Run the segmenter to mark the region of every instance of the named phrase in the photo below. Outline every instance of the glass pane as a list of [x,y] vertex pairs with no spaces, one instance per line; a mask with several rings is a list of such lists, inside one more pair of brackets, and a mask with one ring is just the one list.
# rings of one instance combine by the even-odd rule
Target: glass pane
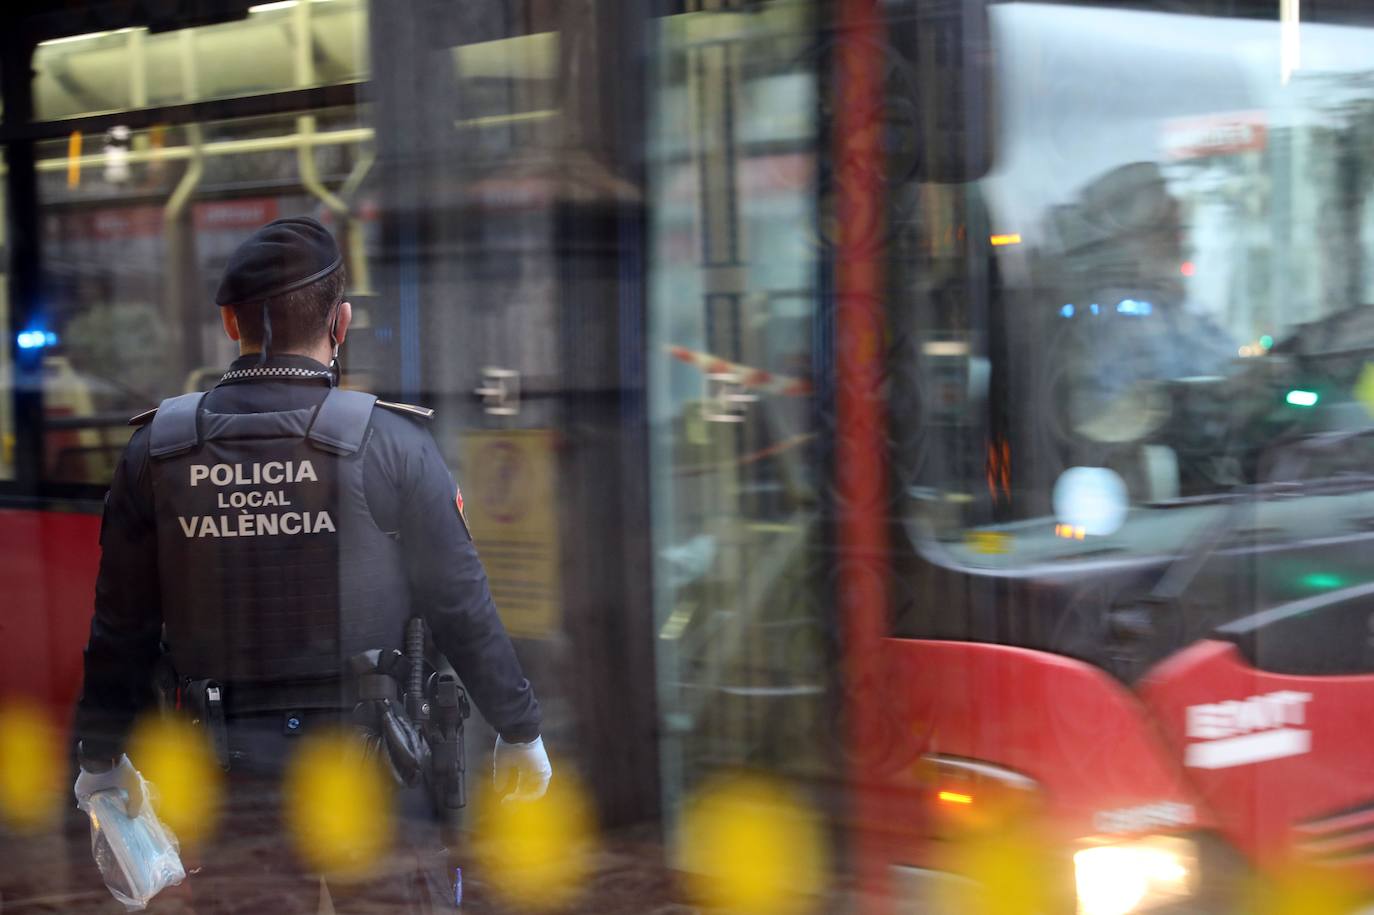
[[[12,361],[12,350],[7,339],[4,346],[0,346],[0,480],[13,479],[15,470],[15,450],[17,446],[13,414],[15,388]],[[8,219],[5,183],[0,181],[0,326],[8,336],[10,325],[8,274],[10,267],[10,250],[7,239]],[[5,175],[0,169],[0,179]]]
[[[926,866],[937,856],[919,849],[965,828],[953,808],[1019,792],[1044,804],[1030,817],[1084,913],[1168,908],[1191,888],[1207,896],[1235,872],[1209,854],[1217,838],[1266,881],[1315,865],[1365,899],[1371,841],[1342,816],[1368,807],[1364,756],[1343,721],[1370,700],[1374,475],[1374,87],[1367,50],[1374,41],[1374,16],[1366,3],[1248,5],[1198,1],[1147,4],[1006,2],[988,6],[997,144],[992,169],[967,181],[933,182],[906,168],[900,150],[923,143],[918,117],[899,124],[886,157],[892,441],[911,556],[896,552],[898,694],[886,707],[917,711],[892,725],[893,758],[930,764],[910,784],[949,780],[917,826],[888,823],[912,840],[884,863]],[[901,58],[904,15],[921,25],[923,3],[890,3],[896,82],[920,71]],[[1106,860],[1167,860],[1171,882]],[[963,86],[935,86],[933,97],[974,107]]]
[[363,80],[368,72],[365,0],[290,0],[253,6],[244,20],[153,34],[141,26],[81,34],[43,42],[34,55],[36,116],[42,121],[131,108],[151,107]]
[[[226,258],[250,230],[281,215],[317,215],[339,234],[349,257],[351,290],[368,291],[367,250],[377,209],[360,192],[371,165],[372,130],[361,123],[359,110],[339,109],[303,116],[276,116],[131,131],[115,127],[91,143],[78,136],[40,143],[38,169],[44,249],[45,330],[55,336],[45,351],[45,474],[50,480],[105,483],[130,433],[126,419],[175,392],[204,388],[237,353],[223,332],[212,296]],[[367,304],[359,298],[361,327],[367,327]]]
[[662,750],[665,790],[671,803],[719,765],[752,764],[798,776],[825,770],[829,742],[818,738],[826,712],[821,574],[814,564],[819,528],[810,370],[820,248],[816,233],[817,142],[813,8],[804,2],[762,3],[753,14],[691,13],[665,19],[658,25],[662,56],[656,63],[651,169],[650,379],[654,480],[656,616],[661,712],[669,739]]
[[[1367,180],[1374,96],[1362,50],[1372,37],[1368,26],[1301,22],[1301,55],[1294,58],[1281,22],[1018,2],[991,7],[1002,125],[997,166],[984,180],[962,185],[909,184],[898,190],[902,233],[892,262],[906,292],[895,313],[906,332],[896,371],[903,378],[902,446],[912,531],[923,554],[953,559],[961,568],[1039,577],[1090,559],[1176,569],[1170,588],[1250,587],[1260,608],[1369,577],[1365,562],[1335,546],[1317,553],[1300,545],[1347,530],[1363,504],[1374,423],[1370,330],[1374,285],[1374,185]],[[1012,639],[1096,658],[1128,674],[1180,644],[1163,638],[1122,653],[1100,638],[1107,607],[1068,588],[1068,616],[1037,602],[1044,615]],[[902,631],[1005,638],[973,605],[914,606]],[[1192,638],[1256,608],[1248,601],[1203,599],[1178,621]],[[1294,563],[1263,562],[1229,547],[1255,531]],[[1154,593],[1148,585],[1112,601],[1143,599]],[[1185,570],[1178,551],[1183,543],[1195,550]]]

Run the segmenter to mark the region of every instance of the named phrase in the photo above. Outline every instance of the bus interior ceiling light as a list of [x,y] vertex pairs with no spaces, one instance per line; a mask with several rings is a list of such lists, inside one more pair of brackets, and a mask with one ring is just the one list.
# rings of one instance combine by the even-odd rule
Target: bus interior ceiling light
[[1061,307],[1060,312],[1061,315],[1066,318],[1072,318],[1075,313],[1075,306],[1072,304],[1066,304]]
[[1288,392],[1286,396],[1286,402],[1292,406],[1308,407],[1315,406],[1319,400],[1319,395],[1313,391],[1296,389]]
[[39,47],[47,47],[89,40],[116,34],[122,34],[134,31],[134,27],[127,27],[114,30],[100,31],[85,33],[46,40],[39,42]]
[[931,356],[948,356],[955,357],[968,355],[969,349],[967,342],[955,340],[936,340],[926,342],[923,347],[925,354]]

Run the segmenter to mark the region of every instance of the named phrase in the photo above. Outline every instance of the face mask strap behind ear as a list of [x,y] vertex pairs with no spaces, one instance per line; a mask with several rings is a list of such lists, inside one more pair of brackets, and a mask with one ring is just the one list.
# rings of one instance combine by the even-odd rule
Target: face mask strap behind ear
[[269,307],[269,303],[265,300],[262,305],[262,325],[263,323],[262,344],[258,364],[263,365],[267,360],[272,340],[272,334]]
[[342,302],[336,308],[330,328],[330,337],[333,344],[333,348],[330,366],[333,373],[333,385],[338,387],[341,383],[342,368],[339,357],[341,344],[338,338],[338,324]]

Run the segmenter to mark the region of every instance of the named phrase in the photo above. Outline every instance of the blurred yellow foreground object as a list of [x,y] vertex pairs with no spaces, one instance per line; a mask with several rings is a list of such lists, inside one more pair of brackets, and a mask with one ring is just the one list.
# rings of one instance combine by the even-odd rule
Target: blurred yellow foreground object
[[943,911],[957,912],[961,915],[1035,915],[1058,910],[1055,906],[1055,867],[1044,851],[1045,845],[1031,830],[1019,825],[1007,825],[1002,828],[978,832],[956,841],[945,867],[951,872],[967,879],[949,884],[944,890]]
[[569,903],[583,890],[590,868],[595,838],[592,808],[580,783],[560,771],[543,798],[533,801],[503,801],[487,791],[483,806],[486,812],[475,835],[480,877],[506,902],[523,910],[553,910]]
[[1244,910],[1255,915],[1347,915],[1368,910],[1360,907],[1362,903],[1369,906],[1368,897],[1361,894],[1351,878],[1337,871],[1311,866],[1296,866],[1279,872],[1274,878],[1258,880],[1252,887]]
[[218,813],[223,784],[223,773],[216,761],[204,731],[182,716],[150,716],[139,722],[131,735],[128,747],[128,757],[152,786],[154,807],[158,816],[184,846],[193,846],[213,833]]
[[49,717],[41,706],[26,698],[12,697],[0,701],[0,819],[20,830],[37,829],[49,822],[58,810],[65,793],[63,782],[66,767],[62,764],[57,735]]
[[815,815],[795,794],[783,785],[756,776],[726,776],[707,783],[685,809],[681,826],[680,844],[684,869],[688,872],[694,897],[708,907],[756,915],[793,915],[813,908],[826,880],[827,863],[821,828]]
[[363,879],[375,874],[390,846],[394,830],[391,788],[387,778],[374,759],[368,759],[360,742],[343,732],[332,731],[302,738],[287,767],[283,785],[285,821],[303,858],[313,869],[339,880]]

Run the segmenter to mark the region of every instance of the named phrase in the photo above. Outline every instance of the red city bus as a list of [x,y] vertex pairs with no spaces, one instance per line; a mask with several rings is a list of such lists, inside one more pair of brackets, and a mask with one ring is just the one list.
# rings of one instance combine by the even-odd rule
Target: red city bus
[[[571,699],[558,727],[600,766],[596,791],[607,823],[669,812],[711,766],[745,762],[825,783],[842,720],[848,834],[862,902],[922,910],[960,877],[987,878],[949,852],[994,810],[1028,811],[1055,904],[1091,915],[1176,906],[1225,910],[1231,876],[1315,863],[1364,884],[1374,875],[1374,748],[1360,723],[1374,675],[1371,485],[1374,209],[1374,94],[1367,77],[1370,13],[1351,1],[1303,11],[1257,2],[889,3],[595,4],[602,17],[536,11],[479,39],[415,4],[383,21],[356,2],[306,5],[321,53],[315,78],[208,66],[201,92],[160,99],[148,85],[97,109],[106,61],[147,52],[153,69],[185,65],[173,46],[192,31],[206,58],[281,36],[300,8],[226,2],[223,22],[89,35],[76,12],[24,18],[2,52],[7,167],[8,275],[15,364],[0,536],[9,603],[1,692],[26,691],[66,715],[76,695],[98,553],[99,501],[132,416],[165,394],[205,384],[226,355],[203,298],[234,238],[275,212],[333,214],[368,321],[347,353],[355,382],[440,407],[440,444],[457,460],[461,438],[507,429],[549,431],[558,505],[546,513],[560,602],[527,637],[535,662]],[[136,340],[167,362],[112,355],[159,318],[167,336]],[[621,708],[646,747],[627,750],[600,709]],[[361,28],[377,62],[370,74],[345,47]],[[597,676],[566,674],[566,644]],[[439,59],[450,82],[416,76]]]
[[[862,235],[837,250],[839,543],[852,551],[841,579],[860,817],[868,880],[890,898],[925,900],[951,862],[950,845],[978,807],[1029,809],[1063,904],[1087,913],[1240,905],[1230,881],[1250,867],[1268,875],[1316,865],[1359,892],[1374,878],[1374,746],[1361,722],[1374,682],[1374,590],[1369,577],[1371,370],[1368,185],[1353,186],[1374,112],[1357,58],[1371,21],[1353,8],[1327,10],[1329,21],[1266,21],[1212,5],[1010,4],[988,7],[989,44],[964,39],[966,54],[991,49],[995,127],[991,168],[952,178],[894,179],[893,148],[862,140],[862,120],[838,131],[840,211],[863,224],[866,200],[884,191],[885,246],[878,269]],[[903,25],[855,2],[838,73],[840,110],[890,113],[891,63],[859,49],[903,47]],[[881,308],[889,338],[874,342]],[[894,525],[876,507],[894,504]]]

